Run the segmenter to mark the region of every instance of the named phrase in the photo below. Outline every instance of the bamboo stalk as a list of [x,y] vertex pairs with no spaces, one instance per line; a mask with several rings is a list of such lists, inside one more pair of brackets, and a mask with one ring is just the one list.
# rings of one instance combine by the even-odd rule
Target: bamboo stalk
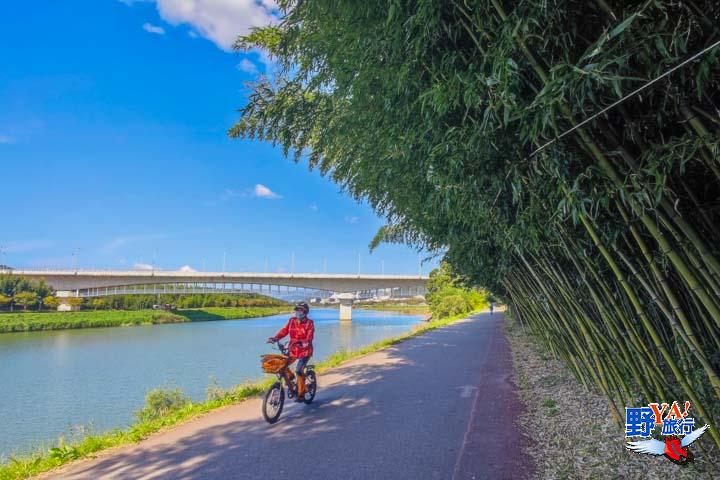
[[[628,283],[624,275],[615,261],[598,237],[594,229],[582,213],[579,217],[585,227],[599,250],[606,259],[632,303],[641,321],[650,335],[656,347],[661,354],[673,373],[676,379],[695,406],[700,416],[710,420],[711,418],[700,403],[697,395],[686,380],[674,359],[663,344],[657,332],[647,317],[642,307],[641,303]],[[709,429],[716,444],[720,449],[720,435],[713,425]]]

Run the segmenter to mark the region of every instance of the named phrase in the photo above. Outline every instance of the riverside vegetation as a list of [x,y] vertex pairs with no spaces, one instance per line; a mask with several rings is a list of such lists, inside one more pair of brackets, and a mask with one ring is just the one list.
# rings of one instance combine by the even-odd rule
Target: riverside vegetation
[[44,307],[51,308],[56,308],[58,304],[57,300],[53,295],[53,290],[42,281],[38,282],[28,280],[17,276],[4,273],[0,273],[0,309],[6,308],[12,311],[16,305],[21,307],[25,310],[37,306],[38,311]]
[[211,307],[268,307],[287,306],[287,302],[268,296],[254,293],[236,294],[210,293],[188,293],[186,294],[162,294],[158,295],[146,294],[115,295],[85,300],[84,307],[93,309],[138,310],[151,308],[156,304],[164,305],[169,304],[181,309],[193,309]]
[[[0,313],[0,333],[31,331],[139,325],[252,318],[288,312],[291,308],[287,302],[259,294],[202,294],[120,295],[87,299],[71,298],[77,305],[86,310],[69,312],[43,311],[43,308],[56,309],[59,300],[53,295],[53,290],[42,281],[34,282],[15,275],[1,274],[0,279],[0,308],[7,308],[10,312]],[[170,305],[184,309],[171,311],[151,310],[153,304]],[[12,312],[15,305],[23,307],[23,312]],[[27,311],[28,307],[36,307],[38,311]]]
[[396,303],[380,302],[370,303],[353,305],[353,309],[376,310],[413,315],[427,315],[430,313],[429,306],[425,305],[404,305]]
[[423,315],[428,316],[430,312],[429,306],[425,299],[413,298],[406,298],[402,299],[391,299],[380,301],[358,301],[353,304],[353,309],[357,309],[376,310],[400,313],[414,315]]
[[[262,380],[244,383],[225,389],[212,382],[206,390],[206,400],[202,402],[194,402],[178,388],[156,388],[147,393],[144,406],[135,413],[136,423],[128,429],[99,433],[85,432],[79,437],[68,441],[61,437],[57,445],[49,449],[22,456],[11,457],[8,462],[0,466],[0,480],[13,480],[24,479],[53,469],[75,460],[88,457],[102,450],[140,441],[158,431],[178,424],[221,407],[240,402],[264,392],[276,379],[267,378]],[[386,348],[428,331],[451,324],[468,316],[473,311],[465,311],[454,316],[443,318],[438,317],[419,325],[411,332],[374,343],[356,350],[344,350],[336,352],[317,364],[316,371],[322,372],[355,358]],[[436,284],[441,288],[446,280],[456,285],[460,282],[456,277],[445,277]],[[442,293],[435,296],[433,302],[442,301]]]
[[[270,141],[335,180],[345,191],[369,204],[388,220],[372,243],[403,242],[441,252],[445,261],[472,284],[482,285],[507,304],[521,323],[539,336],[549,354],[563,361],[581,384],[604,394],[610,414],[622,430],[624,408],[655,402],[691,400],[696,423],[712,425],[700,443],[720,445],[720,182],[720,5],[715,0],[626,2],[602,0],[562,2],[552,0],[426,1],[280,0],[282,21],[239,38],[234,47],[240,50],[264,49],[274,58],[278,71],[270,78],[260,77],[229,136]],[[642,94],[627,96],[642,86]]]
[[430,314],[430,318],[444,318],[459,315],[471,311],[480,310],[489,306],[489,301],[495,299],[485,291],[467,287],[465,279],[453,274],[451,267],[446,263],[442,263],[439,267],[431,271],[427,285],[427,292],[425,300],[408,299],[380,302],[356,303],[353,308],[376,309],[386,311],[394,311],[411,314]]
[[151,324],[180,323],[189,322],[252,318],[273,315],[291,311],[290,305],[269,307],[246,307],[208,308],[189,310],[161,311],[155,310],[121,311],[86,311],[64,312],[24,313],[10,313],[0,314],[0,333],[49,330],[106,327],[114,327]]

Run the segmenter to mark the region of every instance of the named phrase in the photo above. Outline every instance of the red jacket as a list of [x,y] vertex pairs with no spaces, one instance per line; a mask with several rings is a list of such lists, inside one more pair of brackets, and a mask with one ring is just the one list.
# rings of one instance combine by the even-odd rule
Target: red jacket
[[[290,348],[289,352],[292,357],[299,358],[310,357],[313,352],[312,342],[314,338],[314,322],[308,317],[305,321],[301,321],[293,316],[289,320],[285,326],[273,337],[279,340],[289,334],[290,338]],[[302,347],[300,343],[302,341]]]

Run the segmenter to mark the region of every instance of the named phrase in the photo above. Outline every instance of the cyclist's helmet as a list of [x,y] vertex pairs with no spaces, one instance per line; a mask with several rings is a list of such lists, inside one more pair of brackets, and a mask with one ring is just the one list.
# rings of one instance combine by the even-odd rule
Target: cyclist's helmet
[[304,302],[299,302],[295,304],[295,306],[294,310],[303,310],[305,313],[306,314],[308,313],[310,309],[308,304]]

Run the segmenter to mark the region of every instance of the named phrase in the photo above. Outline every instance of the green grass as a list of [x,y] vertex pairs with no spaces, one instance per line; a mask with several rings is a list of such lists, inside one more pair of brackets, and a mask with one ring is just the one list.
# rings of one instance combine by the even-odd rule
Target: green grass
[[548,397],[543,400],[542,405],[547,409],[546,414],[547,416],[551,417],[556,416],[559,412],[557,406],[557,402],[553,399]]
[[414,315],[430,315],[430,310],[428,305],[405,305],[377,303],[378,304],[365,304],[353,305],[353,308],[370,310],[387,311],[400,313]]
[[[56,447],[24,456],[11,458],[9,462],[0,466],[0,480],[9,480],[24,479],[56,468],[74,460],[89,457],[98,452],[105,449],[138,442],[161,429],[173,426],[218,408],[240,402],[263,392],[274,382],[275,378],[268,378],[260,381],[241,384],[220,393],[215,388],[207,401],[198,403],[189,403],[160,417],[138,422],[125,431],[120,429],[98,434],[92,434],[73,444],[67,444],[61,439]],[[436,328],[448,325],[464,318],[472,313],[468,313],[452,317],[428,322],[405,334],[380,341],[357,350],[347,350],[337,352],[315,366],[320,373],[348,361],[388,347]]]
[[278,306],[274,307],[210,307],[199,309],[195,309],[179,310],[172,313],[183,317],[190,321],[206,321],[236,319],[242,319],[286,313],[290,313],[292,307],[288,306]]
[[0,314],[0,333],[52,330],[105,327],[113,327],[152,324],[175,323],[250,318],[277,314],[289,311],[289,307],[232,307],[230,308],[210,308],[172,311],[146,310],[131,311],[109,310],[66,312],[20,312]]

